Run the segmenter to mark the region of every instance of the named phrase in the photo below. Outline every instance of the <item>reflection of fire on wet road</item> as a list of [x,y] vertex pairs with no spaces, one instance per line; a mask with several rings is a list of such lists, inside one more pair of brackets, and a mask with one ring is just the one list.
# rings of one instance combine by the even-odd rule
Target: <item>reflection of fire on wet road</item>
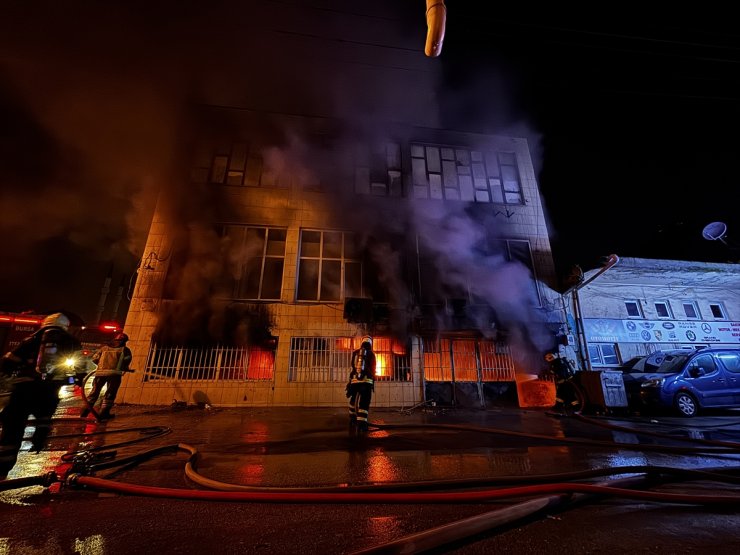
[[[44,449],[39,452],[32,451],[31,439],[36,430],[35,418],[31,416],[24,431],[24,436],[17,462],[8,477],[13,478],[44,475],[53,472],[62,479],[69,471],[72,463],[62,461],[62,457],[67,453],[88,449],[99,444],[102,439],[96,441],[89,435],[100,430],[97,421],[79,420],[79,411],[83,401],[76,402],[80,395],[79,386],[65,385],[59,390],[60,405],[54,415],[52,428]],[[58,493],[61,482],[54,482],[47,490],[52,493]],[[4,492],[3,501],[12,501],[12,492]],[[31,488],[37,488],[41,491],[42,486],[33,486],[20,490],[26,496]]]

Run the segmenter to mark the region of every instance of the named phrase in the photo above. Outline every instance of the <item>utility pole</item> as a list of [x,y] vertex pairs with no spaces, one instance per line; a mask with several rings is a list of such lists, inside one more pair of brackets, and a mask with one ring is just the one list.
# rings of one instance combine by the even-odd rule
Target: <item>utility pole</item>
[[593,281],[619,262],[619,258],[616,254],[612,254],[607,257],[606,263],[590,278],[575,285],[570,288],[561,295],[564,300],[567,295],[572,294],[572,301],[576,330],[577,355],[579,359],[579,367],[592,371],[592,368],[588,354],[581,310],[580,300],[578,294],[579,290]]

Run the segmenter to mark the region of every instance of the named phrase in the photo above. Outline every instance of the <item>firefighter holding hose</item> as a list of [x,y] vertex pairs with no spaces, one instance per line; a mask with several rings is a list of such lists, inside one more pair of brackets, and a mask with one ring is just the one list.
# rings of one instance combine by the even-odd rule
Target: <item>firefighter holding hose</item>
[[349,399],[349,415],[352,423],[356,423],[358,431],[365,432],[368,428],[369,409],[374,389],[374,385],[376,366],[376,359],[373,349],[373,340],[371,336],[362,337],[360,348],[353,351],[351,358],[351,369],[348,383],[346,387],[346,394]]
[[[105,385],[106,389],[101,405],[102,409],[99,415],[100,420],[108,420],[114,417],[111,411],[115,403],[116,396],[121,384],[123,373],[131,371],[129,367],[132,359],[132,352],[126,345],[129,339],[128,335],[122,332],[115,335],[110,345],[104,346],[93,354],[92,361],[97,365],[92,390],[88,398],[91,408],[95,405]],[[82,410],[80,417],[86,418],[92,410],[87,407]]]

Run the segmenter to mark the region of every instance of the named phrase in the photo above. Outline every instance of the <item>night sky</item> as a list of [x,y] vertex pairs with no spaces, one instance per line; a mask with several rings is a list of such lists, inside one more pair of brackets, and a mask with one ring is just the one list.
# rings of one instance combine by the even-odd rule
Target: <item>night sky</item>
[[[740,35],[729,12],[697,13],[697,8],[649,13],[645,8],[614,11],[601,7],[591,12],[498,5],[483,10],[477,1],[448,0],[447,34],[441,56],[432,62],[440,64],[444,78],[437,93],[443,127],[528,137],[544,201],[558,274],[564,278],[576,263],[586,270],[599,266],[607,255],[726,262],[740,261],[740,225],[735,198],[740,137]],[[240,59],[227,59],[234,47],[210,39],[226,36],[224,21],[236,28],[246,15],[238,2],[222,1],[199,7],[197,2],[163,3],[139,11],[134,3],[111,3],[93,8],[85,2],[34,3],[34,7],[12,6],[0,19],[0,189],[3,260],[0,276],[0,310],[49,310],[64,307],[91,318],[106,275],[112,274],[112,289],[128,284],[143,248],[157,184],[171,175],[176,164],[169,147],[177,136],[179,113],[195,97],[203,71],[216,72],[211,56],[218,52],[224,68],[238,66]],[[422,0],[399,2],[399,21],[418,37],[419,53],[423,55],[425,24]],[[700,237],[703,226],[719,220],[728,224],[728,245]],[[362,12],[363,2],[303,2]]]
[[[593,7],[594,13],[558,10],[516,9],[509,14],[503,4],[483,14],[470,7],[457,19],[453,13],[454,2],[449,2],[448,29],[443,57],[449,83],[481,91],[473,68],[485,68],[486,81],[507,94],[509,124],[521,123],[533,131],[530,144],[550,223],[554,255],[561,276],[575,263],[586,269],[599,266],[610,252],[620,256],[727,262],[740,262],[740,239],[740,220],[734,198],[738,187],[737,166],[740,143],[740,35],[728,13],[672,8],[670,12]],[[718,220],[728,224],[727,244],[706,240],[700,235],[704,225]],[[494,96],[478,92],[469,105],[459,108],[475,120]]]

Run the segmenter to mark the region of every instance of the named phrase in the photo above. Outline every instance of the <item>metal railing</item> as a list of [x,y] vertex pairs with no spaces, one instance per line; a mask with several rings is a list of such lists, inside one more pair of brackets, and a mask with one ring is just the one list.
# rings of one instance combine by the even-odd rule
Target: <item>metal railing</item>
[[506,343],[483,339],[456,339],[442,338],[436,339],[424,338],[423,343],[423,359],[424,380],[429,381],[452,381],[461,382],[490,382],[515,381],[515,370],[509,347]]
[[[295,382],[343,383],[347,381],[349,375],[352,351],[359,347],[360,338],[350,337],[291,337],[288,376],[288,381]],[[411,382],[410,355],[391,338],[375,337],[373,349],[376,357],[376,381],[403,382]]]
[[273,379],[275,353],[271,350],[266,350],[254,347],[243,347],[221,346],[194,348],[174,346],[162,347],[152,343],[147,359],[145,371],[145,380],[248,381],[268,381]]

